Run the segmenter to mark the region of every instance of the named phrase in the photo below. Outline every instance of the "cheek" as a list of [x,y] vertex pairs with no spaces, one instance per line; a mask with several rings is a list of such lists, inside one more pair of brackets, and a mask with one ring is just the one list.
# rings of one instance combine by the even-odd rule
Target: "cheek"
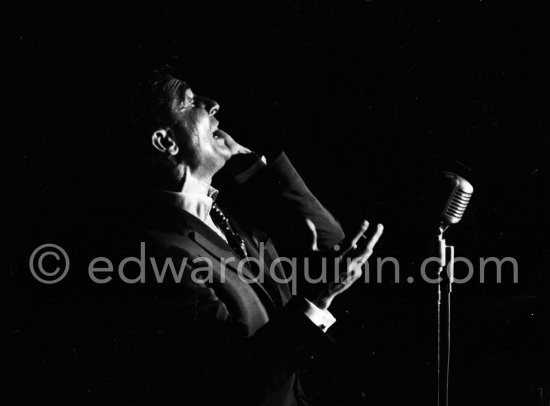
[[199,117],[196,122],[195,126],[196,130],[201,136],[206,137],[209,135],[209,125],[208,121],[204,119]]
[[200,122],[199,117],[195,114],[190,114],[186,119],[184,123],[188,133],[191,135],[196,135],[198,131],[198,127],[200,126]]
[[204,132],[205,134],[203,127],[199,121],[195,120],[187,120],[182,127],[185,145],[186,144],[191,147],[193,146],[197,146],[204,143],[205,139]]
[[184,122],[187,129],[189,133],[196,136],[202,133],[207,132],[209,123],[208,118],[199,112],[194,111],[189,113]]

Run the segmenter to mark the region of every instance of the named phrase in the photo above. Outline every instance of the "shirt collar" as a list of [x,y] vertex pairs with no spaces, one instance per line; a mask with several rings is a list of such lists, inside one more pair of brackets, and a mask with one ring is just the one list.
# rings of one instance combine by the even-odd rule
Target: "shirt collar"
[[218,190],[202,182],[191,176],[188,176],[185,181],[181,192],[163,191],[172,197],[176,205],[186,211],[198,218],[204,222],[207,218],[214,202],[219,194]]

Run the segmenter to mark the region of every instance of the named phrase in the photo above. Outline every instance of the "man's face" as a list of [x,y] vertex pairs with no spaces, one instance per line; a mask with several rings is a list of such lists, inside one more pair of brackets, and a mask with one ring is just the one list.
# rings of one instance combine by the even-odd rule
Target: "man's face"
[[219,121],[214,117],[220,106],[214,101],[204,97],[196,95],[184,82],[174,79],[175,90],[171,108],[171,112],[174,123],[172,128],[178,145],[182,151],[182,160],[200,174],[211,176],[219,170],[231,156],[231,152],[225,142],[224,138],[219,136],[218,129]]

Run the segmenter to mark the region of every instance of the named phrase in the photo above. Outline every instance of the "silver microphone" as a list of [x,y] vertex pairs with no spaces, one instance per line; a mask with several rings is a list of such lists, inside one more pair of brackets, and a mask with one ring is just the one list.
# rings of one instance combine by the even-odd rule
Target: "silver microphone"
[[472,196],[473,192],[473,186],[468,181],[454,173],[446,171],[442,174],[451,190],[445,203],[444,206],[441,217],[441,223],[448,226],[449,225],[458,223],[461,219]]

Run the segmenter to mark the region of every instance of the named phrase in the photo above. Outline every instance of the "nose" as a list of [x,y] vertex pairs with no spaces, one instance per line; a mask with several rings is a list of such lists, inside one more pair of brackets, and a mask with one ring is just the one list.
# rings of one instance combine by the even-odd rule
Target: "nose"
[[200,102],[205,109],[208,113],[208,114],[212,116],[216,114],[219,110],[220,106],[217,102],[211,99],[204,97],[200,96]]

